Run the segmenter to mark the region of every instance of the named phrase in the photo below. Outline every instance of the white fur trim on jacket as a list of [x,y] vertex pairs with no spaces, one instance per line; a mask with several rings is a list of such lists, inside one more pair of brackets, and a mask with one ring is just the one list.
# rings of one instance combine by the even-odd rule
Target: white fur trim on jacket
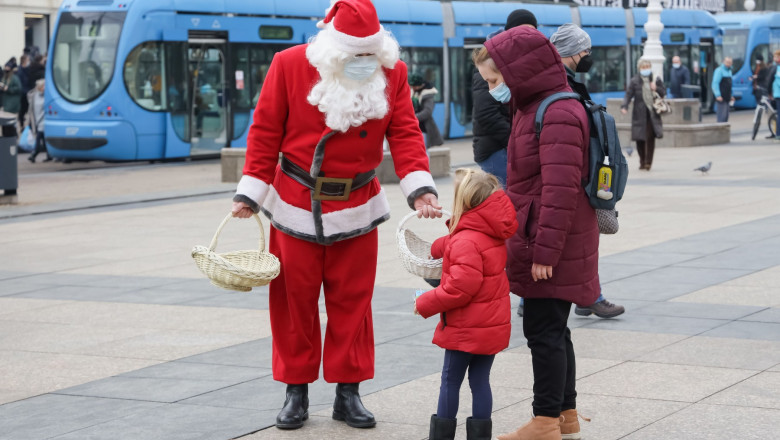
[[332,23],[328,23],[322,32],[328,32],[334,43],[340,50],[346,53],[357,55],[363,53],[370,53],[375,54],[382,51],[386,34],[385,29],[380,25],[379,31],[372,35],[364,37],[356,37],[339,31],[333,27]]
[[237,186],[236,195],[243,195],[254,201],[261,207],[269,191],[270,185],[259,179],[248,175],[243,175]]
[[[363,205],[355,207],[322,214],[323,232],[326,237],[332,237],[373,228],[378,222],[384,221],[391,211],[383,188]],[[261,209],[271,218],[273,225],[283,231],[288,231],[310,237],[316,237],[314,217],[311,211],[294,206],[284,201],[272,185]]]
[[407,198],[417,190],[426,187],[435,188],[435,184],[431,174],[426,171],[415,171],[406,175],[400,182],[400,186],[403,193]]

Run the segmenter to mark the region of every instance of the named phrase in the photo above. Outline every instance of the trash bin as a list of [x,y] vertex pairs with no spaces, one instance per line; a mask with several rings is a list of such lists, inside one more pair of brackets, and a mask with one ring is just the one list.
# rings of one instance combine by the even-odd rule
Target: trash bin
[[[0,197],[0,202],[11,203],[15,203],[18,185],[17,138],[14,136],[4,137],[0,130],[0,189],[4,190],[4,195]],[[16,115],[0,112],[0,127],[11,126],[16,123]]]

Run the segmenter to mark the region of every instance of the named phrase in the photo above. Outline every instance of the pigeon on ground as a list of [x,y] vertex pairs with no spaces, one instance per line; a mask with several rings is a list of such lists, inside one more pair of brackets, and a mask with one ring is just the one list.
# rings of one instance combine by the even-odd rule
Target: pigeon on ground
[[693,170],[696,171],[701,171],[703,175],[704,174],[709,173],[707,172],[711,169],[712,163],[711,161],[704,165],[703,165]]
[[628,147],[626,147],[625,151],[628,156],[631,157],[634,151],[634,148],[630,146]]

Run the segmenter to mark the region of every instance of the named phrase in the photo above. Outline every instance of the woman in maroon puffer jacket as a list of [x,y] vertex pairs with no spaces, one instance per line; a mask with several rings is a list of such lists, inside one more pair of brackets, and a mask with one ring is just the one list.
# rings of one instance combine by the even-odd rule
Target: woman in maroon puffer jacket
[[430,439],[454,439],[459,391],[467,370],[473,398],[472,416],[467,419],[467,439],[492,438],[492,395],[489,382],[489,375],[495,354],[506,348],[510,339],[512,315],[509,294],[509,285],[505,270],[507,256],[505,242],[517,229],[514,207],[495,176],[480,170],[460,169],[456,171],[456,184],[453,213],[450,223],[450,234],[435,241],[430,252],[434,258],[443,258],[443,271],[440,285],[416,299],[415,310],[426,318],[440,313],[440,321],[435,331],[433,342],[446,349],[437,414],[431,416]]
[[[599,234],[596,217],[582,186],[582,180],[588,178],[589,123],[584,108],[577,100],[559,100],[547,109],[540,138],[536,137],[534,123],[535,113],[542,100],[553,93],[569,91],[565,69],[555,48],[540,32],[529,28],[516,28],[504,32],[486,42],[484,49],[475,53],[474,61],[495,96],[510,94],[513,111],[513,125],[509,143],[507,192],[517,212],[518,230],[507,242],[508,256],[507,272],[513,292],[525,298],[523,328],[532,356],[534,376],[533,420],[513,434],[499,438],[546,440],[562,439],[559,421],[560,413],[576,409],[575,358],[567,321],[572,303],[588,307],[599,296],[598,259]],[[566,439],[580,438],[578,432],[567,434]]]

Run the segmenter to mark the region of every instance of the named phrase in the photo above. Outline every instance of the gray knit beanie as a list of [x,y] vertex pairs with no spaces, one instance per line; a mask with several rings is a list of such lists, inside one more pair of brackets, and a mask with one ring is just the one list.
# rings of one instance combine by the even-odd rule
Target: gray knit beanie
[[568,23],[559,27],[557,31],[551,36],[550,41],[557,49],[561,58],[569,57],[591,48],[591,39],[587,33],[578,26],[572,23]]

